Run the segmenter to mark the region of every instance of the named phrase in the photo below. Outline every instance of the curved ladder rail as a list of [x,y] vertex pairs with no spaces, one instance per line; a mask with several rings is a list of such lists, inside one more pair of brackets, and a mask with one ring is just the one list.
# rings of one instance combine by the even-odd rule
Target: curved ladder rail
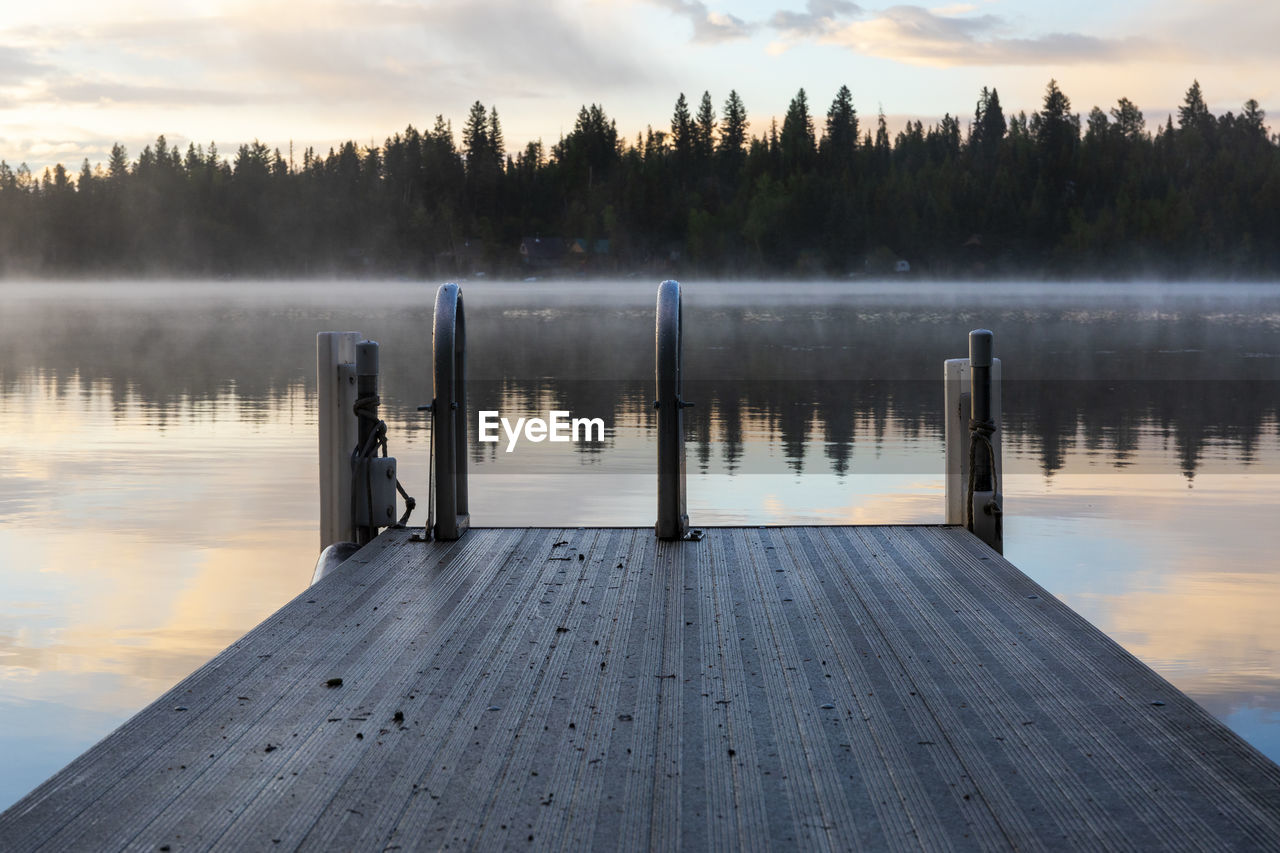
[[655,359],[656,398],[654,402],[658,423],[658,511],[655,532],[659,539],[676,540],[685,538],[690,531],[686,502],[686,469],[684,447],[683,409],[693,405],[682,399],[682,329],[680,284],[668,279],[659,286],[656,305]]
[[439,286],[435,303],[432,352],[433,398],[430,408],[432,419],[432,448],[434,467],[432,487],[435,508],[433,534],[438,540],[456,540],[469,528],[467,461],[466,338],[464,309],[461,289],[455,282]]

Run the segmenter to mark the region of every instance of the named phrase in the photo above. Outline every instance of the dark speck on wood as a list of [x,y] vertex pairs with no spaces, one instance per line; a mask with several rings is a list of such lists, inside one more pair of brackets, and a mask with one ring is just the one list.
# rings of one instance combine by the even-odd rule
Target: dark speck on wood
[[343,686],[343,679],[339,677],[334,677],[336,678],[331,678],[326,681],[326,687],[335,688]]

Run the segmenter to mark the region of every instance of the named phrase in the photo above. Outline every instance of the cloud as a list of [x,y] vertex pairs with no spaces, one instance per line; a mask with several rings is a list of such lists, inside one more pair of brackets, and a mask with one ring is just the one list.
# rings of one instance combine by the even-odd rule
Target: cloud
[[1109,62],[1152,57],[1160,52],[1155,42],[1139,38],[1102,38],[1075,33],[1053,33],[1031,37],[1010,37],[1010,28],[1001,17],[993,15],[958,17],[939,14],[919,6],[902,5],[883,10],[876,18],[848,23],[823,35],[822,42],[841,45],[861,54],[917,65],[944,67],[958,66],[1045,65]]
[[248,9],[214,5],[213,14],[132,21],[106,20],[72,24],[46,23],[23,28],[24,38],[55,58],[56,64],[34,62],[31,54],[0,47],[0,83],[19,72],[44,79],[46,94],[67,101],[201,106],[319,98],[325,103],[419,103],[443,94],[501,92],[507,97],[534,97],[552,90],[580,90],[585,79],[597,87],[629,87],[649,82],[654,76],[625,44],[587,12],[570,15],[554,4],[536,5],[514,0],[430,3],[342,1],[319,4],[302,16],[282,0],[265,0]]
[[263,101],[262,97],[239,91],[222,91],[158,85],[138,85],[103,79],[88,79],[81,77],[65,77],[49,83],[39,94],[40,100],[76,104],[116,104],[137,103],[164,106],[195,106],[234,105]]
[[809,0],[804,13],[785,10],[779,10],[770,18],[769,25],[785,38],[799,39],[825,35],[838,27],[841,18],[855,17],[862,13],[861,7],[847,0]]
[[699,0],[650,0],[653,4],[679,15],[687,17],[693,24],[693,41],[703,43],[714,43],[747,37],[755,30],[755,25],[746,22],[732,14],[709,11],[705,4]]
[[39,75],[47,69],[47,65],[42,61],[37,59],[34,52],[28,49],[9,45],[0,45],[0,87],[19,85],[34,77]]
[[1276,33],[1280,31],[1280,3],[1260,3],[1255,0],[1218,0],[1209,4],[1199,0],[1171,0],[1162,9],[1158,19],[1150,24],[1152,31],[1185,49],[1184,57],[1237,65],[1241,60],[1264,61],[1270,66],[1276,58]]
[[531,4],[521,0],[474,0],[421,9],[413,7],[406,12],[433,42],[464,47],[452,52],[467,60],[473,73],[486,74],[500,68],[504,74],[525,78],[527,88],[537,88],[537,83],[552,83],[580,90],[585,79],[594,85],[629,86],[650,80],[649,72],[602,29],[593,30],[550,4]]

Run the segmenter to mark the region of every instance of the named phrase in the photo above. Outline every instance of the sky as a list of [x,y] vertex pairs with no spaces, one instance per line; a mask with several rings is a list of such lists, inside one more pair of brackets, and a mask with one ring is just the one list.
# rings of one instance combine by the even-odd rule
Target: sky
[[1071,3],[989,0],[932,5],[890,4],[872,0],[447,0],[339,0],[305,3],[276,0],[171,0],[167,2],[50,0],[6,5],[0,26],[0,156],[12,166],[25,162],[36,172],[57,161],[76,171],[82,161],[105,162],[112,143],[124,143],[132,159],[161,133],[174,145],[215,143],[224,156],[255,138],[299,159],[308,145],[322,152],[346,140],[374,146],[410,124],[424,129],[441,113],[459,132],[469,106],[477,100],[498,110],[509,151],[540,138],[549,146],[570,130],[580,105],[600,103],[628,140],[649,125],[666,130],[678,93],[695,105],[706,90],[719,110],[731,88],[739,92],[758,135],[802,87],[815,114],[822,117],[840,85],[848,85],[860,115],[871,120],[882,108],[893,130],[916,117],[929,126],[948,112],[969,121],[982,86],[996,87],[1007,112],[1038,109],[1047,82],[1054,77],[1079,113],[1129,97],[1154,124],[1176,109],[1194,78],[1200,81],[1211,110],[1221,114],[1254,97],[1273,116],[1280,110],[1280,3],[1251,0],[1075,0]]

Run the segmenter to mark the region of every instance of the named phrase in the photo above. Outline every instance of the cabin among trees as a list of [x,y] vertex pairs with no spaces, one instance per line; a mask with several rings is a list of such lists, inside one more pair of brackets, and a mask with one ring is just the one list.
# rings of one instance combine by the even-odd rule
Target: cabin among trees
[[947,115],[929,127],[915,120],[891,136],[883,113],[864,123],[848,87],[840,86],[823,114],[800,89],[779,121],[749,124],[746,105],[732,90],[719,106],[707,92],[694,102],[679,94],[670,119],[625,139],[600,104],[582,106],[570,131],[548,148],[540,140],[508,152],[497,107],[473,104],[458,135],[442,115],[426,131],[410,126],[374,147],[348,142],[327,151],[283,152],[254,141],[224,156],[215,145],[172,147],[163,135],[133,157],[117,143],[105,164],[83,163],[74,175],[60,163],[39,175],[0,161],[0,275],[307,275],[351,272],[429,277],[538,270],[752,276],[897,274],[899,260],[920,276],[1156,276],[1273,277],[1280,273],[1280,140],[1271,135],[1256,100],[1215,116],[1197,81],[1186,90],[1181,107],[1151,131],[1143,111],[1128,98],[1080,113],[1052,79],[1037,112],[1006,114],[994,87],[979,92],[970,118]]

